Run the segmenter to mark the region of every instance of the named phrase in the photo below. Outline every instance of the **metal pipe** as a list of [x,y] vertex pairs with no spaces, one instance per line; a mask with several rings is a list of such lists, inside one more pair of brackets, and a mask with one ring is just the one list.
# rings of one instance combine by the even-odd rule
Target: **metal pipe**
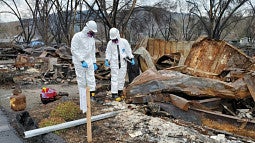
[[[28,138],[43,134],[58,130],[59,130],[72,127],[87,123],[87,119],[85,118],[83,119],[81,119],[72,121],[59,124],[51,126],[40,128],[28,131],[25,131],[24,134],[24,138]],[[115,116],[121,111],[113,111],[115,112],[104,113],[106,114],[101,114],[96,116],[92,116],[91,119],[92,122],[95,121],[111,117]]]

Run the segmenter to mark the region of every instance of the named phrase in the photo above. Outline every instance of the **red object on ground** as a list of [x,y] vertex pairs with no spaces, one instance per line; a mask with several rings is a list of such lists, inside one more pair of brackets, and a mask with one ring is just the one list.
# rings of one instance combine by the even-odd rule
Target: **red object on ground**
[[54,89],[48,88],[43,88],[41,93],[43,98],[56,98],[54,97],[58,94],[57,93]]
[[47,102],[55,101],[55,96],[56,98],[57,94],[56,90],[49,88],[43,87],[40,95],[42,103],[45,104],[49,103]]

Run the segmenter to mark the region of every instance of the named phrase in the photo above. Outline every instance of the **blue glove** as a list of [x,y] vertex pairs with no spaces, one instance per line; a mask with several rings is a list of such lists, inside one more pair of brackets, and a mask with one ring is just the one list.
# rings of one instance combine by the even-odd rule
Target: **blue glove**
[[105,66],[107,67],[111,66],[110,65],[107,59],[105,61]]
[[131,65],[135,65],[135,61],[134,58],[132,58],[131,63]]
[[94,65],[94,70],[95,72],[98,68],[98,67],[96,63],[92,64]]
[[84,68],[88,68],[88,64],[84,61],[82,61],[82,67]]

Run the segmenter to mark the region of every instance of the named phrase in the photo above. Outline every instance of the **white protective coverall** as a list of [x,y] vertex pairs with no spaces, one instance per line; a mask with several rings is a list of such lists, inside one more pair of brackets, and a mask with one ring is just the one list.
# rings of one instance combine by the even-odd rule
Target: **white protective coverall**
[[[123,38],[120,38],[119,30],[115,28],[111,28],[110,31],[110,39],[112,39],[108,42],[105,54],[106,54],[106,61],[107,59],[110,63],[111,73],[111,93],[114,94],[118,94],[118,90],[123,90],[125,82],[125,78],[127,69],[127,61],[123,58],[134,58],[133,54],[132,53],[131,47],[127,40]],[[113,39],[118,39],[118,42],[116,43],[112,42]],[[119,53],[118,50],[118,46],[119,48]],[[119,61],[120,63],[120,68],[119,65]],[[120,58],[120,59],[118,58],[119,56]]]
[[[80,107],[84,114],[87,110],[86,91],[86,87],[88,86],[89,87],[91,92],[95,91],[96,84],[95,80],[93,63],[96,63],[95,50],[95,42],[94,37],[90,37],[87,33],[90,31],[97,32],[97,26],[95,22],[93,21],[88,21],[82,31],[79,32],[74,35],[71,42],[71,47],[72,59],[75,69],[78,86],[80,99]],[[82,61],[84,61],[88,64],[88,68],[86,68],[82,67]]]

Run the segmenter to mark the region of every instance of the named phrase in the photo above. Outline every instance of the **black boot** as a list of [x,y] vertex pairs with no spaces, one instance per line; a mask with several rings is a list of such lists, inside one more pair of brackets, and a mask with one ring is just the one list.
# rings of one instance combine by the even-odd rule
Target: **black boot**
[[95,95],[95,91],[90,91],[90,100],[93,102],[97,101],[96,100]]
[[123,96],[123,90],[118,90],[118,96],[121,97]]
[[119,102],[123,100],[123,91],[122,90],[118,90],[118,97],[114,99],[116,100],[114,101],[118,101]]
[[118,98],[118,94],[116,93],[112,93],[112,97],[113,99]]

